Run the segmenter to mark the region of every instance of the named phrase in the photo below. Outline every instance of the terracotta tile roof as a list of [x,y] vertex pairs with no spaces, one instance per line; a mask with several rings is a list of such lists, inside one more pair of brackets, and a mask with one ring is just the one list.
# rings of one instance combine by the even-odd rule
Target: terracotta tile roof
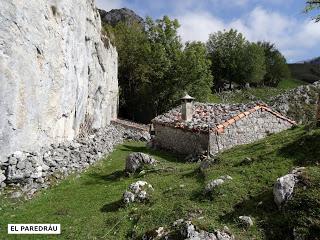
[[245,117],[258,110],[267,111],[271,113],[277,117],[287,121],[292,124],[296,124],[295,122],[287,118],[279,113],[274,111],[266,105],[257,103],[241,104],[217,104],[201,103],[195,102],[193,109],[193,116],[191,121],[183,121],[181,117],[181,106],[175,108],[166,113],[156,117],[152,121],[152,123],[157,124],[174,127],[196,132],[205,132],[212,131],[216,131],[220,133],[224,132],[224,128],[225,128],[234,123]]

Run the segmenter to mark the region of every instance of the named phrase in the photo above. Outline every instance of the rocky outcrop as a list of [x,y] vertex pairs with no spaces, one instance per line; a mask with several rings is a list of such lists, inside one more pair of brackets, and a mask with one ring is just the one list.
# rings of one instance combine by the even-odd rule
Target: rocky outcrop
[[112,26],[116,26],[119,22],[122,22],[128,25],[132,25],[135,23],[137,23],[143,27],[144,23],[144,20],[132,10],[131,10],[127,8],[122,8],[120,9],[114,9],[108,12],[104,11],[106,10],[99,9],[99,14],[100,12],[101,19],[104,24],[108,24]]
[[34,151],[42,146],[74,139],[77,136],[92,133],[92,129],[104,128],[117,114],[118,92],[117,71],[117,52],[106,37],[101,35],[101,25],[99,13],[96,9],[94,0],[66,0],[62,1],[52,0],[45,1],[31,0],[25,1],[13,0],[0,2],[0,78],[1,82],[0,95],[0,160],[16,151]]
[[284,94],[271,98],[267,103],[274,109],[278,111],[292,119],[293,119],[298,123],[304,123],[315,120],[316,112],[316,106],[319,94],[320,94],[320,80],[312,84],[300,86],[298,88],[288,91]]

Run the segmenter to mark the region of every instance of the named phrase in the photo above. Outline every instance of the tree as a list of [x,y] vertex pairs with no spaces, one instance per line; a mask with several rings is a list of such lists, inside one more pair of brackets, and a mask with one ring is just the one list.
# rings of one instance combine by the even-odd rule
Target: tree
[[215,82],[214,84],[216,89],[219,89],[223,87],[224,83],[229,83],[231,88],[232,83],[238,76],[238,72],[240,68],[240,64],[244,50],[246,46],[247,42],[243,35],[235,30],[231,29],[230,31],[219,31],[213,34],[210,34],[209,39],[207,42],[207,48],[210,58],[212,62],[212,72],[215,77]]
[[[319,9],[320,9],[320,0],[308,0],[310,1],[306,1],[306,5],[305,12],[307,12],[307,13],[314,10]],[[316,16],[315,15],[314,19],[317,23],[318,22],[320,21],[320,14]]]
[[213,79],[211,75],[210,66],[210,60],[207,59],[206,50],[203,44],[197,43],[188,43],[184,49],[181,39],[177,32],[179,25],[178,20],[172,20],[166,16],[161,19],[154,21],[150,18],[146,18],[145,28],[134,24],[131,26],[121,23],[112,28],[114,35],[119,57],[119,67],[118,74],[120,90],[120,116],[142,122],[148,122],[155,116],[168,110],[172,107],[178,104],[183,91],[187,90],[195,97],[199,100],[205,100],[210,92]]
[[219,89],[223,87],[224,83],[229,83],[230,87],[233,82],[243,86],[247,83],[259,84],[262,80],[266,70],[263,50],[256,44],[250,43],[243,37],[243,35],[232,29],[231,30],[222,32],[220,31],[214,34],[211,34],[207,43],[207,48],[212,64],[212,72],[215,77],[215,88]]
[[245,48],[243,49],[244,51],[242,54],[242,59],[240,63],[238,78],[236,82],[241,85],[245,85],[247,83],[255,85],[257,85],[261,84],[266,73],[266,68],[264,51],[258,44],[254,43],[247,43]]
[[118,76],[120,89],[120,114],[127,118],[134,119],[136,118],[136,113],[139,112],[139,104],[146,84],[149,80],[150,69],[147,61],[147,57],[150,53],[150,45],[144,31],[139,24],[134,23],[130,26],[124,23],[120,23],[113,28],[110,26],[105,26],[108,28],[108,32],[113,32],[115,36],[115,40],[119,58]]
[[264,51],[265,58],[266,72],[265,76],[263,81],[265,85],[270,86],[276,87],[282,79],[285,79],[290,77],[290,71],[285,58],[275,46],[274,44],[267,42],[258,42],[258,44]]
[[150,60],[150,65],[153,70],[151,78],[150,90],[150,94],[152,100],[150,104],[154,106],[153,116],[168,110],[173,106],[178,104],[181,96],[184,91],[188,91],[198,100],[205,101],[210,93],[213,79],[210,69],[210,60],[207,59],[206,49],[204,45],[198,42],[187,43],[184,49],[180,38],[176,32],[180,26],[177,20],[171,21],[166,15],[163,19],[154,22],[149,17],[147,20],[147,33],[151,42],[152,56]]
[[179,93],[181,97],[183,89],[193,96],[199,101],[206,101],[210,93],[211,95],[211,90],[213,83],[213,77],[211,73],[211,62],[208,58],[205,44],[198,42],[187,42],[184,50],[183,55],[180,66],[181,66],[181,72],[180,76],[181,82],[185,87],[182,87]]

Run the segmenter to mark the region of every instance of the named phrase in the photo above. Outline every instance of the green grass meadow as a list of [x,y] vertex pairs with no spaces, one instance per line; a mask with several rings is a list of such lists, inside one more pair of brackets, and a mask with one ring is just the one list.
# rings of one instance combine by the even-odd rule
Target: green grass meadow
[[[185,163],[181,157],[162,151],[148,150],[142,142],[128,142],[117,147],[115,151],[107,157],[81,174],[72,175],[58,185],[42,191],[33,199],[28,201],[20,201],[2,197],[0,201],[0,239],[140,239],[144,232],[163,226],[167,226],[174,221],[181,218],[191,219],[195,225],[203,229],[210,231],[228,226],[238,239],[292,239],[292,231],[294,227],[315,237],[320,231],[320,198],[318,189],[320,185],[320,170],[317,164],[320,160],[320,130],[307,127],[298,127],[278,134],[272,135],[261,141],[248,145],[236,147],[219,155],[217,164],[205,172],[199,171],[198,163]],[[307,192],[297,186],[297,195],[292,202],[293,206],[288,205],[287,210],[279,210],[273,202],[272,187],[277,178],[289,172],[295,166],[306,166]],[[126,177],[123,171],[127,155],[136,151],[144,152],[152,155],[158,160],[157,171],[150,171],[145,174]],[[62,234],[58,236],[32,235],[7,235],[7,223],[61,223]],[[124,207],[120,198],[129,185],[138,180],[144,180],[152,184],[155,190],[149,202],[144,204],[134,204]],[[220,187],[210,196],[205,196],[202,191],[208,181],[223,175],[229,175],[234,179],[227,182]],[[247,215],[252,217],[255,223],[253,227],[246,229],[241,226],[237,220],[240,215]],[[294,206],[312,197],[310,209]],[[250,162],[243,160],[250,157]]]

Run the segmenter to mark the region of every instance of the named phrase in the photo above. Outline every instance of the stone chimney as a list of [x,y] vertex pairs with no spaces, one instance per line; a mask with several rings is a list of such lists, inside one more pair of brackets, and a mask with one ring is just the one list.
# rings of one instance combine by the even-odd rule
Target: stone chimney
[[182,111],[182,119],[185,121],[190,121],[192,119],[193,113],[193,104],[194,98],[187,94],[189,93],[185,92],[185,95],[182,99],[181,97]]

